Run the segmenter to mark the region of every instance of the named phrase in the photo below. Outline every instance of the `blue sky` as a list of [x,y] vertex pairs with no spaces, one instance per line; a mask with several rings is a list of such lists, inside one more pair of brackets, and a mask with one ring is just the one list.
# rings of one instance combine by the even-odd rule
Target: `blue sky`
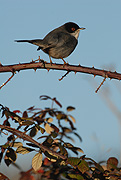
[[[24,62],[29,62],[33,59],[37,59],[39,55],[44,60],[49,61],[49,57],[41,51],[37,52],[37,47],[26,43],[15,43],[14,39],[27,39],[42,38],[51,30],[67,22],[72,21],[76,23],[80,26],[87,28],[80,33],[78,46],[72,54],[67,58],[65,60],[72,64],[78,65],[79,63],[84,66],[109,69],[111,68],[121,73],[121,10],[121,0],[77,0],[73,1],[67,0],[63,0],[59,1],[55,0],[49,1],[33,0],[15,0],[7,1],[5,0],[0,2],[0,20],[1,24],[0,31],[0,61],[3,65]],[[33,105],[37,107],[44,107],[45,103],[40,102],[39,96],[45,94],[58,99],[63,105],[63,110],[65,110],[68,105],[72,105],[77,108],[72,114],[76,119],[76,123],[75,125],[83,140],[83,141],[80,145],[78,141],[74,144],[80,146],[84,151],[86,155],[91,157],[98,161],[106,159],[110,156],[115,156],[119,158],[120,151],[119,122],[115,114],[110,109],[108,104],[107,106],[106,99],[101,96],[106,94],[119,109],[120,111],[121,93],[121,82],[114,80],[107,80],[96,95],[95,91],[97,87],[103,79],[100,77],[95,77],[88,75],[79,73],[75,74],[71,73],[60,82],[58,79],[65,73],[60,71],[55,71],[37,70],[35,73],[34,70],[28,70],[19,72],[0,92],[0,103],[8,107],[12,110],[19,109],[22,111]],[[9,73],[0,74],[0,85],[11,75]],[[53,59],[53,62],[61,63],[62,61]]]

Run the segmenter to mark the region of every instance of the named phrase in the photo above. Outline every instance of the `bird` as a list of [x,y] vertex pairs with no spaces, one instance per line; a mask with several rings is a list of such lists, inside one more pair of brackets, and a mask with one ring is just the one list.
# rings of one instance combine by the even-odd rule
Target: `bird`
[[25,42],[33,44],[38,46],[37,51],[40,50],[41,50],[49,55],[51,65],[52,63],[51,57],[57,59],[62,59],[65,65],[66,63],[67,62],[63,59],[69,56],[74,50],[76,47],[78,43],[78,39],[80,31],[80,30],[84,30],[86,28],[82,27],[80,28],[76,23],[72,22],[68,22],[64,24],[48,33],[43,39],[24,40],[14,40],[17,42]]

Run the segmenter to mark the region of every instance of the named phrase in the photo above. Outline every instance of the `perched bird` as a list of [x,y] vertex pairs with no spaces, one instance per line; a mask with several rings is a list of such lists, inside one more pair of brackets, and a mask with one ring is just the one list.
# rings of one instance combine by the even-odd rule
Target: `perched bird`
[[57,59],[61,59],[66,63],[64,59],[62,58],[65,58],[69,56],[74,50],[77,45],[78,41],[78,37],[80,32],[80,30],[84,30],[86,28],[80,28],[77,24],[72,22],[69,22],[55,29],[50,32],[42,39],[24,40],[14,40],[17,42],[26,42],[39,46],[37,50],[41,50],[40,49],[49,55],[50,59],[50,64],[51,62],[52,64],[51,57]]

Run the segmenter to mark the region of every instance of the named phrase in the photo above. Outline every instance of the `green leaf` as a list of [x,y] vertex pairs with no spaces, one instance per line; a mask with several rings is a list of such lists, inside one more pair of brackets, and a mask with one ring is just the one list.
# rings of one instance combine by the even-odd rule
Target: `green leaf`
[[89,171],[89,167],[87,162],[83,160],[81,160],[81,161],[78,166],[77,166],[80,171],[81,173],[82,171],[82,174],[86,172],[87,171]]
[[56,117],[58,120],[63,119],[64,115],[60,113],[59,114],[58,113]]
[[22,124],[24,126],[29,125],[27,126],[32,125],[35,123],[29,120],[25,120],[27,121],[23,121]]
[[69,177],[75,179],[80,180],[84,180],[84,179],[81,175],[75,174],[68,174]]
[[42,154],[40,153],[38,153],[33,157],[32,162],[32,166],[35,171],[38,171],[40,168],[42,164]]
[[66,162],[68,164],[69,164],[75,168],[76,168],[80,161],[81,161],[80,158],[73,157],[69,157]]

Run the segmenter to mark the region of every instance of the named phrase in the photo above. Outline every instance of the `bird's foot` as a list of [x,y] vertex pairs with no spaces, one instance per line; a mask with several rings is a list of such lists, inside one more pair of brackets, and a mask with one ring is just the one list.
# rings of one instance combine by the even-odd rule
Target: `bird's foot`
[[60,59],[62,59],[64,63],[63,66],[68,65],[68,61],[67,63],[63,58]]

